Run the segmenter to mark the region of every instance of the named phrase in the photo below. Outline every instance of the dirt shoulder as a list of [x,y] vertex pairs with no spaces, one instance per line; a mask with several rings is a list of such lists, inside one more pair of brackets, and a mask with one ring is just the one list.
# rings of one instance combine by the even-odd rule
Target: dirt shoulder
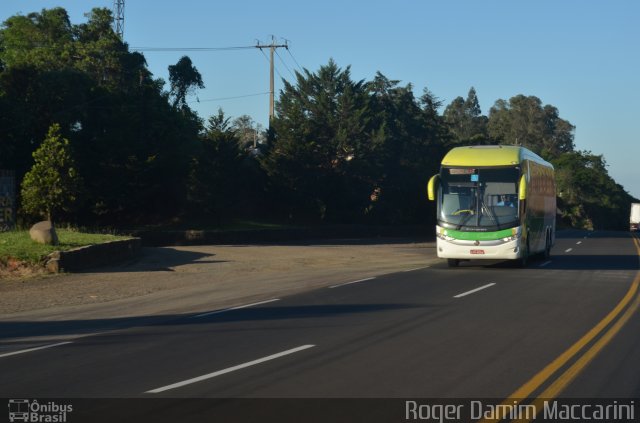
[[205,311],[294,293],[361,278],[426,266],[435,260],[435,243],[402,239],[327,241],[297,245],[226,245],[144,248],[141,258],[121,265],[101,268],[91,272],[0,281],[0,318],[4,320],[41,319],[63,320],[85,318],[103,318],[183,313]]

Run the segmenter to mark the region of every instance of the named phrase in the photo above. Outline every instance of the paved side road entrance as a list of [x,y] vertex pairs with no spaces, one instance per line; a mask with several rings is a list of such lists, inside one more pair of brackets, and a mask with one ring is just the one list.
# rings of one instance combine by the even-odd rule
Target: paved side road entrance
[[302,245],[270,245],[198,246],[145,248],[140,259],[127,263],[80,273],[0,282],[0,319],[53,319],[104,318],[204,311],[248,301],[259,301],[272,295],[284,295],[373,276],[425,266],[436,260],[434,242],[414,242],[405,239],[367,240],[330,240]]

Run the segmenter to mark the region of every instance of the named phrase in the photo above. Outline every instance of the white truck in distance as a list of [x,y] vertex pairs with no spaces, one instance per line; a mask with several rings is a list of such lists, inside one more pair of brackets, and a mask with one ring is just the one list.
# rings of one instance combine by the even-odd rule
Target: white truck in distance
[[631,205],[630,222],[630,231],[638,231],[640,227],[640,203],[632,203]]

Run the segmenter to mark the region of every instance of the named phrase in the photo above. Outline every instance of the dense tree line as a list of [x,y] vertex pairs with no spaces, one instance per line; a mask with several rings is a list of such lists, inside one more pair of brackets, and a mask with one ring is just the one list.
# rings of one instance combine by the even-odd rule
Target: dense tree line
[[438,158],[442,156],[444,134],[438,120],[434,120],[433,104],[415,98],[411,86],[402,86],[378,73],[371,82],[351,80],[349,68],[341,69],[331,60],[316,73],[305,71],[297,74],[296,86],[286,82],[277,106],[277,116],[272,123],[272,134],[262,164],[276,193],[278,207],[289,215],[314,219],[343,222],[364,221],[395,223],[421,222],[428,215],[424,198],[424,187],[429,175],[437,171]]
[[[77,174],[73,204],[61,208],[62,219],[82,224],[126,225],[196,219],[219,223],[237,216],[303,222],[378,223],[392,224],[433,223],[434,211],[425,198],[425,185],[448,149],[458,145],[503,143],[526,146],[556,164],[562,218],[568,224],[585,227],[625,227],[631,197],[608,176],[604,157],[574,150],[573,125],[560,117],[557,109],[532,96],[517,95],[508,100],[497,100],[486,116],[482,114],[475,89],[445,106],[429,89],[416,98],[411,84],[404,85],[379,73],[370,81],[353,81],[349,67],[341,68],[331,60],[315,72],[307,70],[297,73],[295,81],[285,81],[276,106],[277,114],[265,132],[248,115],[230,119],[221,111],[205,120],[190,109],[187,98],[195,90],[206,84],[191,59],[185,56],[169,68],[169,87],[150,73],[143,55],[132,51],[112,32],[112,15],[107,9],[93,9],[85,23],[73,25],[64,9],[57,8],[8,18],[0,28],[0,168],[14,170],[21,181],[34,165],[33,154],[46,138],[57,137],[68,141]],[[34,209],[27,204],[20,210],[27,220]]]

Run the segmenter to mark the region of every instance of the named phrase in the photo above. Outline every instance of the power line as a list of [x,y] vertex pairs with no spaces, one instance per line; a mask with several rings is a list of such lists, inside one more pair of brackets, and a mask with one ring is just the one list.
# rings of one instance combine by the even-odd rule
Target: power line
[[287,50],[289,54],[296,64],[302,73],[304,70],[299,64],[291,52],[291,49],[289,48],[287,48]]
[[[268,45],[261,45],[258,41],[255,46],[206,47],[152,47],[146,46],[134,47],[130,47],[130,51],[163,52],[185,51],[206,52],[244,50],[258,48],[266,59],[270,64],[270,91],[266,92],[236,96],[207,99],[193,101],[188,103],[220,101],[257,96],[270,94],[270,120],[274,115],[274,80],[273,76],[274,70],[281,79],[285,79],[279,71],[274,65],[273,54],[277,54],[280,60],[290,74],[295,78],[295,76],[289,67],[283,59],[277,52],[277,48],[286,48],[292,58],[298,67],[302,70],[298,62],[289,50],[288,44],[288,40],[284,40],[284,44],[277,45],[272,35],[272,42]],[[124,21],[124,0],[114,0],[114,31],[123,41]],[[54,112],[55,113],[61,113],[96,102],[109,95],[108,94],[72,106],[62,111]],[[271,53],[271,59],[268,58],[262,49],[269,48]],[[51,48],[48,46],[41,46],[38,48]]]
[[250,97],[259,96],[270,94],[271,93],[267,91],[267,92],[256,93],[237,96],[227,97],[216,98],[200,100],[188,102],[190,104],[194,103],[198,103],[214,101],[219,101],[235,99]]
[[[278,74],[281,79],[285,79],[274,65],[274,52],[278,57],[287,70],[295,80],[295,75],[283,59],[277,52],[277,48],[285,48],[289,51],[288,40],[284,40],[284,44],[277,44],[274,35],[270,44],[261,44],[258,40],[255,46],[210,47],[150,47],[146,46],[134,47],[130,50],[142,52],[167,52],[180,51],[203,52],[228,51],[239,50],[244,50],[252,48],[258,48],[266,58],[270,65],[270,99],[269,120],[273,118],[275,113],[274,100],[274,71]],[[267,48],[270,50],[270,58],[267,58],[263,50]],[[289,53],[298,67],[303,70],[293,55]]]
[[[262,53],[264,57],[268,64],[269,62],[270,64],[269,59],[265,53],[261,50],[261,54]],[[285,79],[281,74],[277,68],[275,68],[275,71],[281,79]]]
[[295,76],[291,70],[284,61],[277,51],[275,52],[278,57],[287,70],[291,75],[295,80]]
[[239,50],[252,49],[256,46],[246,46],[224,47],[149,47],[143,46],[141,47],[131,47],[131,50],[136,51],[159,52],[187,51],[226,51]]

